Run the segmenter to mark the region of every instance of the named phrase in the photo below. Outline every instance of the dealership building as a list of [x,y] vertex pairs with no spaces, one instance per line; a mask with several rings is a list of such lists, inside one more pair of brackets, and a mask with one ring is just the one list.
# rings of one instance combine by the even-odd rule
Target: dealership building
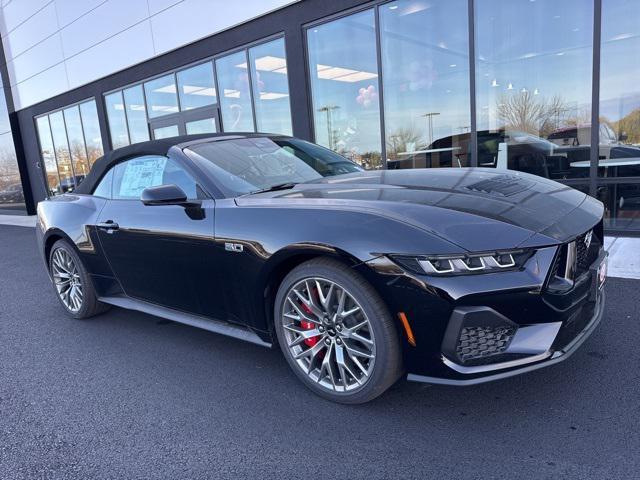
[[550,178],[596,196],[606,205],[606,229],[613,234],[640,234],[640,0],[407,0],[385,1],[325,0],[2,0],[0,29],[2,46],[0,125],[0,213],[34,214],[37,201],[71,191],[82,181],[96,159],[109,150],[147,140],[194,133],[255,131],[292,135],[319,143],[370,169],[486,167],[526,172]]

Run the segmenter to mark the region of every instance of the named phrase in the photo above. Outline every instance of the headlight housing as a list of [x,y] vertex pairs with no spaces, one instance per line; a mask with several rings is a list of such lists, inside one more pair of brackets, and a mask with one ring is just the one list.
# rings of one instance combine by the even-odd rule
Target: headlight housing
[[478,274],[517,270],[521,268],[533,253],[531,249],[511,250],[449,255],[430,255],[418,256],[390,255],[393,261],[405,269],[414,273],[438,276],[444,276]]

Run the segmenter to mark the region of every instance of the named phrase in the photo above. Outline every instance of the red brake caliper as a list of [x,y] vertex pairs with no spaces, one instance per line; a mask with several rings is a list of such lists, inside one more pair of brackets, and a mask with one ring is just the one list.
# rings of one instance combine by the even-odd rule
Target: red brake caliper
[[[304,342],[307,346],[312,347],[316,345],[320,337],[316,336],[315,337],[311,337],[304,340]],[[301,320],[301,327],[307,330],[311,330],[315,328],[315,326],[312,322],[308,322],[304,320]],[[308,306],[301,302],[301,307],[304,311],[306,313],[310,315],[314,315],[312,311]]]

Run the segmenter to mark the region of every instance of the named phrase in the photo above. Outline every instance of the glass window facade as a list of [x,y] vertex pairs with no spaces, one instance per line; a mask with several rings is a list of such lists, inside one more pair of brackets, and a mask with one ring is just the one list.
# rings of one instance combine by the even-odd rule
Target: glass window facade
[[288,79],[284,39],[281,38],[249,49],[249,53],[256,123],[256,130],[262,132],[270,132],[291,135],[292,130]]
[[0,210],[16,210],[21,211],[25,209],[25,201],[18,168],[16,154],[11,131],[0,134]]
[[88,173],[90,169],[90,165],[87,157],[87,153],[85,145],[83,129],[79,107],[76,105],[63,110],[64,120],[66,128],[70,155],[74,172],[78,179],[83,179]]
[[197,120],[186,122],[186,134],[193,134],[216,133],[217,130],[214,118],[204,118],[206,119]]
[[105,107],[108,115],[109,131],[111,139],[111,144],[113,149],[120,148],[130,144],[122,91],[119,91],[105,96]]
[[606,205],[607,227],[619,229],[640,230],[640,182],[640,168],[640,76],[640,2],[629,0],[602,0],[600,84],[600,95],[599,114],[600,118],[599,135],[598,176],[614,183],[598,187],[598,196]]
[[374,9],[370,9],[307,30],[307,37],[315,135],[316,142],[344,155],[367,168],[383,168],[382,158],[378,68],[376,45],[376,30]]
[[14,143],[9,118],[5,94],[12,95],[8,89],[4,89],[0,79],[0,210],[25,211],[25,202]]
[[177,73],[177,79],[181,110],[184,111],[215,104],[217,100],[213,70],[213,66],[211,62],[207,62],[184,70]]
[[147,120],[145,102],[143,90],[141,84],[122,91],[124,101],[129,138],[129,143],[135,143],[150,140]]
[[459,17],[467,8],[467,0],[453,0],[428,4],[421,0],[401,0],[382,5],[379,11],[382,71],[384,90],[384,110],[387,168],[400,168],[469,166],[470,99],[469,86],[469,46],[467,25],[462,21],[452,25],[450,19]]
[[221,92],[220,101],[223,127],[225,131],[255,131],[253,116],[249,77],[247,66],[246,51],[241,51],[216,60],[216,71],[219,87]]
[[227,131],[258,131],[291,135],[292,127],[285,45],[283,38],[277,38],[198,64],[104,95],[112,149],[136,143],[170,136]]
[[94,99],[62,109],[37,118],[36,122],[41,158],[43,164],[47,186],[48,195],[54,195],[71,191],[84,180],[95,160],[103,155],[102,143],[96,106]]
[[177,113],[179,110],[176,83],[174,74],[170,74],[147,82],[144,85],[148,115],[149,119],[173,113]]
[[[196,133],[252,131],[292,134],[295,119],[296,134],[325,146],[371,169],[490,167],[526,172],[560,181],[590,193],[605,202],[608,228],[640,231],[640,129],[640,63],[636,61],[640,47],[640,2],[631,0],[375,0],[346,11],[337,5],[333,16],[301,25],[304,45],[290,45],[301,40],[280,35],[230,50],[196,62],[103,94],[112,149],[154,138]],[[93,101],[36,120],[50,192],[66,191],[81,180],[87,168],[102,152],[102,139]],[[0,105],[0,137],[9,125]]]
[[549,0],[503,2],[499,0],[476,0],[476,91],[478,158],[478,166],[508,168],[556,179],[589,177],[592,67],[593,47],[593,8],[585,8],[584,0],[568,0],[561,2]]

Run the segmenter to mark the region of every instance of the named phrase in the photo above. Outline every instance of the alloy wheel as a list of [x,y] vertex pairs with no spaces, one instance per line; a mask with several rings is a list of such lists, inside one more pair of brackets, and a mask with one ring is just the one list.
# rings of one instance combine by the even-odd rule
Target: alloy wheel
[[83,300],[83,288],[81,278],[76,264],[72,256],[64,248],[58,248],[53,252],[51,262],[52,276],[55,287],[62,302],[71,312],[76,313],[82,308]]
[[281,320],[284,330],[286,344],[292,357],[305,374],[313,381],[330,391],[345,392],[355,390],[365,385],[372,373],[376,357],[374,333],[368,317],[353,296],[343,287],[332,281],[317,277],[303,279],[290,288],[285,298]]

